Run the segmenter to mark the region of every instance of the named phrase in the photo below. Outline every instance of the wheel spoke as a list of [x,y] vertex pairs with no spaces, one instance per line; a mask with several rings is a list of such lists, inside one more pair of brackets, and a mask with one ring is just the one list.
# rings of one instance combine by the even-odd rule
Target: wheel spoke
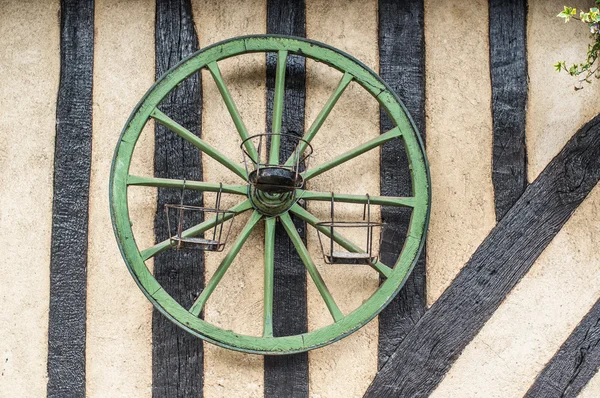
[[[343,76],[334,92],[333,92],[328,100],[307,131],[303,138],[306,142],[310,143],[321,127],[329,114],[349,84],[353,80],[353,76],[350,73],[346,72]],[[301,141],[298,145],[298,153],[303,154],[307,147],[307,143]],[[289,157],[285,164],[289,166],[294,164],[293,156]]]
[[217,269],[203,290],[190,309],[189,312],[198,317],[199,315],[211,294],[212,294],[247,239],[257,223],[261,219],[262,215],[255,210],[252,215],[233,244],[231,248],[225,257],[221,262]]
[[174,132],[198,148],[204,153],[211,157],[232,171],[246,181],[247,177],[245,170],[206,142],[195,135],[184,127],[179,124],[162,112],[157,108],[155,108],[151,115],[157,122]]
[[[365,204],[370,203],[374,205],[415,208],[415,197],[401,197],[379,196],[356,195],[348,194],[339,194],[335,193],[335,202]],[[296,189],[296,197],[300,199],[322,201],[331,201],[332,193],[328,192],[319,192]]]
[[270,146],[269,163],[274,164],[279,164],[280,137],[282,122],[282,117],[284,102],[285,76],[288,51],[282,50],[278,52],[277,60],[275,88],[273,104],[272,129],[273,136],[271,136]]
[[[233,212],[238,214],[246,211],[252,208],[251,200],[247,199],[245,201],[231,208],[223,215],[218,217],[218,220],[214,217],[183,231],[181,236],[185,238],[196,236],[224,222],[229,220],[234,216]],[[141,257],[144,261],[168,249],[175,244],[169,238],[151,247],[140,252]]]
[[401,136],[402,133],[398,127],[393,129],[341,155],[324,164],[311,169],[304,173],[304,181],[308,180],[355,157],[360,155],[397,137]]
[[222,188],[222,192],[232,194],[247,195],[248,189],[246,185],[233,185],[209,183],[198,181],[183,180],[162,178],[146,177],[137,176],[133,175],[129,175],[127,181],[127,185],[132,186],[145,186],[167,188],[183,188],[185,183],[185,189],[194,190],[204,192],[219,192]]
[[263,337],[273,337],[273,323],[272,319],[273,311],[273,300],[274,278],[274,257],[275,235],[275,218],[267,218],[265,224],[265,233],[264,270],[264,306],[263,329]]
[[290,237],[307,270],[323,299],[335,322],[341,320],[344,316],[335,302],[325,283],[313,262],[306,247],[297,231],[289,213],[283,213],[280,217],[282,223],[286,231]]
[[[321,221],[297,204],[294,204],[290,209],[290,211],[309,224],[333,240],[348,251],[356,253],[364,253],[364,251],[353,243],[336,232],[334,232],[332,236],[330,228],[316,225]],[[389,277],[393,270],[379,261],[369,265],[383,276]]]
[[[247,129],[244,123],[232,97],[224,82],[219,68],[217,62],[212,62],[207,65],[210,72],[224,101],[239,134],[242,140],[246,140],[249,136]],[[258,160],[258,155],[254,143],[250,140],[245,142],[245,147],[248,153],[255,161]]]

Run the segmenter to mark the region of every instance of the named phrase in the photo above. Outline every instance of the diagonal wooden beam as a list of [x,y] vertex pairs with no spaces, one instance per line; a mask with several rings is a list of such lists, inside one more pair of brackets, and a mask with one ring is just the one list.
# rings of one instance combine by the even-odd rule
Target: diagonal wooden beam
[[546,365],[526,394],[526,398],[569,397],[576,397],[600,368],[600,300],[598,300],[550,361]]
[[529,270],[531,266],[600,179],[600,115],[590,121],[577,132],[534,182],[530,184],[517,202],[490,233],[452,283],[409,333],[376,376],[364,397],[397,396],[426,396],[434,390],[459,355],[500,305],[506,296]]

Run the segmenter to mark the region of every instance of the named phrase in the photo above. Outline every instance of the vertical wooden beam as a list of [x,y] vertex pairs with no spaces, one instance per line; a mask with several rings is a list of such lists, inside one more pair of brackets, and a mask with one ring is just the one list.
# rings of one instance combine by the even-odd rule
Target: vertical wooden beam
[[[275,336],[300,334],[307,331],[306,271],[299,256],[281,223],[277,223],[275,233],[274,305],[273,310],[273,331]],[[284,356],[265,356],[264,369],[265,397],[308,397],[308,353]],[[305,106],[306,91],[305,86],[305,59],[294,55],[289,55],[287,59],[283,114],[282,133],[302,136],[304,132]],[[286,1],[282,0],[267,0],[267,34],[281,34],[305,37],[305,0]],[[271,130],[272,122],[277,53],[267,54],[267,129]],[[284,160],[290,155],[294,144],[291,140],[281,139],[281,159]],[[306,224],[294,217],[294,223],[301,237],[306,241]]]
[[525,128],[528,85],[527,70],[526,39],[527,0],[489,0],[489,30],[490,68],[492,96],[493,142],[493,152],[492,175],[496,216],[498,222],[514,204],[524,191],[527,185],[527,159],[525,143]]
[[598,300],[592,308],[567,339],[554,356],[546,365],[526,394],[526,398],[543,397],[576,397],[600,368],[600,300]]
[[50,271],[50,294],[48,344],[48,374],[47,397],[73,396],[85,397],[85,374],[87,267],[88,239],[88,207],[92,144],[92,93],[94,42],[94,1],[62,0],[60,14],[60,53],[61,63],[56,115],[56,132],[54,170],[54,185]]
[[[152,325],[153,381],[152,391],[154,397],[174,397],[203,396],[203,345],[201,340],[182,330],[154,309]],[[181,60],[198,49],[198,39],[195,31],[190,0],[169,1],[156,0],[155,40],[155,65],[157,78]],[[170,250],[157,255],[154,261],[154,274],[160,284],[184,307],[189,308],[200,293],[204,283],[204,257],[202,251],[182,251]],[[200,151],[161,125],[155,124],[155,177],[202,180],[202,165]],[[195,134],[201,136],[201,74],[196,72],[165,98],[159,107],[162,111]],[[169,237],[163,208],[166,203],[179,203],[181,191],[158,188],[158,202],[155,220],[155,236],[159,242]],[[185,204],[201,206],[204,200],[199,192],[187,191],[185,195]],[[189,214],[185,222],[195,223],[201,221],[201,214]]]
[[[412,0],[400,2],[392,0],[379,0],[379,74],[399,96],[411,115],[423,140],[425,139],[425,54],[424,31],[424,7],[423,0]],[[378,367],[382,367],[400,342],[424,313],[426,308],[426,291],[425,248],[415,267],[398,296],[379,314]],[[400,140],[393,140],[382,146],[380,158],[380,190],[382,195],[397,196],[412,196],[408,161],[405,150]],[[381,247],[381,259],[383,263],[392,264],[396,262],[406,236],[411,214],[409,209],[393,207],[382,207],[381,212],[382,221],[387,224],[383,231]],[[382,134],[394,127],[384,111],[380,111],[380,126]]]

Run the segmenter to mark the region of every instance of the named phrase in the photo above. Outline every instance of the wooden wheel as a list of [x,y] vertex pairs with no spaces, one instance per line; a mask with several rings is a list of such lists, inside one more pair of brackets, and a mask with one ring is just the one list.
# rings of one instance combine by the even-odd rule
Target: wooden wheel
[[[158,80],[145,95],[132,113],[121,135],[112,164],[110,184],[111,215],[116,238],[126,264],[138,285],[155,307],[176,324],[194,335],[224,347],[245,352],[265,354],[286,354],[305,351],[332,343],[359,329],[379,313],[396,295],[412,270],[424,242],[430,208],[430,188],[428,167],[422,143],[406,110],[394,93],[376,74],[351,56],[321,43],[293,37],[262,35],[235,38],[204,48],[181,62]],[[329,228],[317,225],[321,221],[295,201],[300,197],[306,201],[331,201],[332,193],[296,189],[288,195],[268,195],[250,186],[247,171],[234,160],[229,159],[218,150],[180,125],[157,108],[162,99],[182,81],[202,68],[209,70],[217,85],[246,150],[250,156],[257,156],[257,152],[221,75],[217,61],[255,51],[278,53],[273,108],[273,123],[269,154],[271,163],[289,164],[290,160],[279,160],[286,59],[290,53],[316,60],[342,72],[343,77],[320,113],[298,144],[300,154],[305,150],[350,82],[355,81],[376,99],[395,125],[393,129],[367,142],[360,143],[352,150],[307,170],[302,173],[303,181],[307,181],[351,159],[394,139],[401,139],[409,160],[413,197],[372,196],[334,193],[336,202],[403,207],[413,209],[407,236],[396,264],[385,265],[379,261],[368,264],[385,279],[373,295],[351,313],[343,314],[328,290],[291,219],[292,213],[351,252],[361,252],[360,248],[336,232],[331,236]],[[146,186],[181,189],[185,181],[129,175],[129,169],[134,149],[143,128],[151,118],[197,147],[203,154],[216,160],[242,179],[242,185],[222,185],[222,192],[241,196],[241,202],[229,210],[237,213],[252,211],[249,220],[230,246],[227,254],[191,307],[185,309],[163,289],[146,266],[145,261],[165,250],[172,249],[170,239],[140,250],[134,240],[128,208],[127,190],[140,186]],[[219,328],[199,318],[202,308],[219,283],[255,226],[261,221],[265,222],[264,272],[265,276],[263,336],[242,335]],[[276,221],[282,223],[331,314],[333,322],[325,327],[299,335],[280,337],[272,336],[274,250]],[[220,182],[187,181],[186,189],[210,192],[219,192]],[[215,226],[215,217],[185,230],[182,236],[195,237]],[[229,219],[233,213],[227,213],[219,222]]]

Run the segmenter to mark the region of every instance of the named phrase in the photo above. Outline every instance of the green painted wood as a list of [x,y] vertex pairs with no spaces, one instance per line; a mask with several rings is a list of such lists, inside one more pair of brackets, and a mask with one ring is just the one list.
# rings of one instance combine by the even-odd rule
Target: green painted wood
[[269,218],[265,220],[265,237],[264,260],[264,297],[263,336],[268,337],[273,337],[273,299],[274,283],[275,231],[276,218]]
[[[110,188],[111,215],[117,240],[126,264],[139,287],[158,310],[189,333],[224,347],[246,352],[262,354],[287,354],[305,351],[332,343],[354,332],[375,317],[399,291],[413,267],[424,242],[425,232],[429,217],[430,193],[428,170],[422,144],[413,123],[398,98],[376,74],[351,56],[324,44],[308,40],[281,36],[270,35],[241,37],[213,45],[199,51],[180,63],[155,83],[134,110],[123,131],[117,146],[111,169]],[[394,268],[388,268],[387,277],[378,290],[359,307],[336,322],[319,329],[297,335],[277,337],[247,336],[219,328],[193,315],[162,288],[145,264],[144,259],[136,245],[128,214],[127,183],[133,150],[142,130],[158,104],[171,91],[185,79],[210,63],[238,55],[253,52],[278,52],[282,50],[316,60],[352,76],[354,80],[377,100],[400,133],[397,138],[402,140],[407,153],[413,186],[414,206],[406,240]],[[170,248],[169,242],[161,242],[158,246],[143,251],[146,258],[154,252]],[[200,225],[185,233],[199,233]],[[245,202],[238,206],[250,206]]]
[[285,77],[287,56],[288,52],[284,50],[280,50],[278,53],[277,62],[275,87],[273,107],[272,124],[272,134],[270,142],[270,147],[269,164],[279,164],[280,138],[284,101]]
[[[415,206],[415,198],[413,197],[369,196],[363,195],[341,194],[335,193],[335,202],[347,203],[366,204],[369,202],[373,205],[404,207],[411,208]],[[297,189],[296,192],[296,197],[300,199],[322,201],[331,201],[332,196],[332,192],[320,192]]]
[[224,155],[205,141],[198,137],[162,112],[156,107],[150,116],[162,125],[180,136],[195,146],[199,148],[202,152],[211,157],[227,168],[232,171],[243,179],[247,180],[246,170],[233,161],[229,159]]
[[308,251],[296,229],[292,220],[288,213],[284,213],[280,218],[283,225],[291,240],[299,254],[310,276],[322,297],[335,322],[340,321],[344,316],[334,300],[319,272],[313,262]]
[[[237,129],[238,133],[243,141],[249,138],[248,131],[244,123],[232,97],[222,77],[220,70],[216,61],[213,61],[207,65],[221,95]],[[258,160],[258,155],[254,144],[251,140],[247,140],[244,145],[249,154],[253,159]]]
[[[294,214],[314,227],[347,250],[354,253],[364,253],[364,251],[352,242],[346,239],[335,230],[331,235],[331,229],[327,227],[316,225],[321,221],[311,214],[305,209],[297,204],[296,204],[289,210]],[[369,265],[383,276],[388,277],[392,274],[392,269],[379,261]]]
[[[309,128],[303,138],[304,142],[300,141],[298,145],[298,153],[303,154],[307,147],[307,143],[310,143],[321,127],[337,102],[347,87],[353,79],[353,77],[350,73],[346,72],[341,79],[336,88],[329,98],[326,103]],[[285,163],[287,166],[292,165],[294,161],[293,157],[290,156]]]
[[[234,217],[234,214],[238,214],[246,211],[252,208],[252,205],[249,199],[231,208],[223,215],[218,218],[214,217],[204,221],[196,226],[187,229],[182,232],[182,236],[183,238],[196,236],[212,228],[217,225],[229,220]],[[141,257],[144,261],[170,248],[174,243],[167,239],[158,243],[151,247],[140,252]]]
[[387,142],[402,135],[401,130],[397,127],[355,148],[340,155],[328,162],[310,169],[303,174],[305,181],[309,180],[314,177],[335,167],[345,162]]
[[210,183],[198,181],[193,181],[163,178],[137,176],[133,175],[129,175],[127,182],[128,186],[143,186],[167,188],[173,188],[182,189],[184,185],[186,189],[194,190],[204,192],[218,192],[222,189],[223,194],[224,193],[243,195],[247,195],[248,187],[240,185],[233,185]]
[[189,311],[192,315],[199,316],[206,302],[221,280],[248,238],[250,234],[262,216],[256,211],[254,211],[248,222],[242,230],[229,251],[222,261],[213,275],[199,296],[195,301]]

